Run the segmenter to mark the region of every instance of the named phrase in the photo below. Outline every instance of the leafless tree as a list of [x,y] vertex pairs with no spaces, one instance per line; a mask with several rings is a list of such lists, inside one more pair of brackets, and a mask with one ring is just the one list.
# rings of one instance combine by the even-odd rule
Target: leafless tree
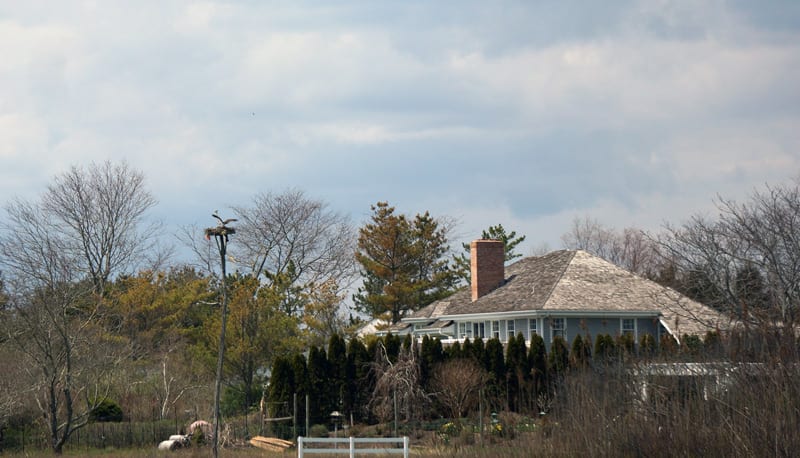
[[385,421],[391,418],[392,413],[402,414],[406,421],[419,419],[430,403],[430,395],[423,390],[420,381],[420,366],[418,360],[418,351],[415,344],[410,348],[402,348],[396,362],[392,362],[387,355],[384,347],[380,345],[381,356],[373,365],[376,375],[376,383],[370,403],[371,410],[381,419]]
[[695,216],[680,226],[667,226],[665,232],[659,240],[660,250],[674,264],[681,279],[694,293],[703,295],[714,306],[732,311],[743,318],[756,319],[759,311],[768,312],[759,318],[769,320],[778,320],[788,326],[797,320],[797,308],[800,303],[800,179],[784,186],[768,186],[762,191],[755,191],[748,201],[742,203],[718,197],[716,204],[719,214],[714,218]]
[[656,269],[657,255],[657,246],[642,230],[634,228],[626,228],[621,231],[607,227],[595,219],[587,217],[574,219],[570,230],[561,237],[563,246],[568,249],[580,249],[588,251],[636,274],[647,277],[651,277]]
[[108,372],[118,361],[115,357],[118,353],[98,326],[98,301],[91,281],[85,281],[80,268],[81,260],[78,253],[69,246],[73,242],[61,227],[61,223],[44,207],[17,200],[6,207],[7,218],[0,224],[0,265],[6,269],[9,301],[2,326],[7,343],[14,346],[20,357],[16,363],[25,369],[29,389],[47,423],[53,451],[60,455],[64,445],[74,431],[86,425],[90,411],[104,399],[108,389]]
[[430,383],[434,395],[444,407],[450,410],[451,418],[457,420],[468,413],[477,404],[479,397],[479,390],[484,387],[488,376],[485,370],[481,367],[472,358],[457,358],[440,364],[435,369]]
[[151,243],[158,237],[158,227],[153,225],[141,230],[146,212],[156,204],[156,200],[145,187],[145,179],[142,173],[129,167],[125,162],[116,164],[108,161],[101,164],[93,164],[85,168],[74,166],[68,171],[55,177],[42,198],[41,209],[61,228],[63,249],[70,251],[81,262],[75,265],[85,272],[90,279],[96,292],[104,294],[107,282],[112,275],[132,267],[145,260]]
[[[246,266],[254,277],[266,277],[269,282],[286,282],[294,286],[319,285],[332,280],[342,288],[348,288],[354,272],[354,231],[348,218],[329,209],[326,203],[307,197],[302,191],[289,190],[279,194],[268,193],[256,195],[251,206],[234,208],[239,218],[237,245],[233,254],[242,266]],[[295,303],[290,305],[287,311],[293,313],[299,312]]]

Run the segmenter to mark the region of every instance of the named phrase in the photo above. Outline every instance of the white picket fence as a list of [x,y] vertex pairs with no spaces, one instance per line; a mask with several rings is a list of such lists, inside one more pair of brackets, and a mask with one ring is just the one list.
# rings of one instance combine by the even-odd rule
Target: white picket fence
[[[404,458],[409,458],[409,439],[407,436],[394,438],[321,438],[305,437],[299,436],[297,442],[298,458],[302,458],[307,454],[348,454],[352,458],[357,455],[375,454],[379,455],[392,454],[403,454]],[[311,448],[307,446],[311,444],[334,444],[333,448],[329,446],[324,448]],[[380,444],[397,445],[402,443],[402,447],[375,447]],[[361,448],[356,446],[366,444],[371,445],[371,447]],[[347,446],[338,448],[340,444]]]

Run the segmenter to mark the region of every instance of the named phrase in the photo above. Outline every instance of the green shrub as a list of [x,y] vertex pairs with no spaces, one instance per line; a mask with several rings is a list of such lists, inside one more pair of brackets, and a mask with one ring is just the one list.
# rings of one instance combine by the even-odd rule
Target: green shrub
[[107,398],[105,398],[97,404],[90,413],[90,421],[97,422],[121,422],[123,419],[123,413],[121,407],[115,402]]
[[326,426],[322,424],[316,424],[311,426],[310,431],[310,436],[313,437],[327,437],[328,435],[328,430]]

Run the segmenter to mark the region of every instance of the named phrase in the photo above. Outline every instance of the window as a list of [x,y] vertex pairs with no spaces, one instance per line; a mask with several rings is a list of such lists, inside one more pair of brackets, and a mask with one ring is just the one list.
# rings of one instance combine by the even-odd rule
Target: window
[[623,318],[621,321],[621,334],[626,335],[632,335],[635,339],[636,333],[636,320],[634,319]]
[[492,330],[492,337],[495,338],[499,339],[500,337],[500,322],[498,321],[493,321],[491,322]]
[[477,337],[484,338],[485,336],[485,323],[483,322],[475,322],[477,323],[473,323],[473,334],[475,338],[479,338]]
[[471,335],[471,324],[468,322],[459,322],[458,335],[457,337],[462,339],[467,337],[468,331]]
[[565,340],[567,339],[566,332],[566,324],[564,318],[551,318],[552,339],[559,335]]
[[538,334],[538,320],[534,318],[533,319],[529,319],[529,340],[533,335]]
[[507,340],[511,341],[511,339],[516,337],[515,325],[515,321],[513,320],[508,320],[506,323],[507,336]]

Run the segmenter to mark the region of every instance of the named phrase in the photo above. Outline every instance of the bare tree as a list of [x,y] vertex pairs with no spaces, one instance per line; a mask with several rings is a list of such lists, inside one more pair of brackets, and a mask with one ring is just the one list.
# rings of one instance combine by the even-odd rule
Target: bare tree
[[142,173],[129,167],[125,162],[117,164],[107,161],[101,164],[93,164],[85,168],[74,166],[68,171],[56,177],[43,196],[41,208],[62,229],[64,250],[68,250],[81,262],[77,264],[91,280],[95,291],[102,294],[110,277],[143,261],[149,247],[144,243],[154,241],[159,229],[154,225],[140,231],[146,212],[156,204],[156,200],[145,187],[145,180]]
[[755,191],[748,201],[742,203],[718,197],[716,204],[719,214],[713,219],[696,215],[680,226],[668,226],[659,241],[660,249],[668,260],[675,264],[679,282],[690,296],[700,296],[711,305],[734,313],[742,318],[761,320],[778,320],[787,325],[797,320],[797,308],[800,303],[800,180],[795,180],[792,184],[784,186],[767,186],[764,191]]
[[74,431],[86,425],[90,411],[99,403],[103,401],[108,390],[108,369],[116,364],[114,343],[105,340],[105,335],[98,326],[99,302],[93,292],[92,282],[83,281],[78,253],[69,247],[72,241],[51,214],[44,207],[17,200],[6,207],[7,217],[0,225],[0,264],[6,269],[9,294],[8,310],[2,324],[4,335],[21,355],[17,362],[28,375],[28,387],[47,423],[53,452],[60,454],[64,445]]
[[401,412],[407,421],[420,418],[430,402],[430,395],[423,390],[420,381],[420,365],[418,361],[418,352],[414,343],[410,348],[403,347],[396,361],[392,362],[388,356],[385,348],[381,343],[380,350],[380,358],[373,365],[376,375],[376,384],[370,404],[371,408],[379,418],[385,421],[390,418],[393,412],[398,416]]
[[433,394],[445,408],[449,409],[451,418],[457,421],[477,405],[480,388],[485,386],[488,375],[484,369],[472,358],[457,358],[440,364],[435,369],[430,383],[433,390]]
[[[332,280],[342,288],[347,288],[354,274],[354,230],[346,217],[329,209],[326,203],[309,198],[301,191],[289,190],[279,194],[268,193],[256,195],[250,207],[234,207],[240,221],[235,256],[243,266],[247,266],[252,276],[259,278],[263,275],[271,285],[282,281],[288,286],[304,288],[311,285],[320,285]],[[287,299],[286,306],[287,312],[298,313],[301,305]]]
[[580,249],[588,251],[636,274],[647,277],[653,277],[658,259],[657,252],[657,246],[642,230],[634,228],[626,228],[621,231],[605,226],[595,219],[584,217],[574,219],[570,230],[561,237],[563,246],[568,249]]

